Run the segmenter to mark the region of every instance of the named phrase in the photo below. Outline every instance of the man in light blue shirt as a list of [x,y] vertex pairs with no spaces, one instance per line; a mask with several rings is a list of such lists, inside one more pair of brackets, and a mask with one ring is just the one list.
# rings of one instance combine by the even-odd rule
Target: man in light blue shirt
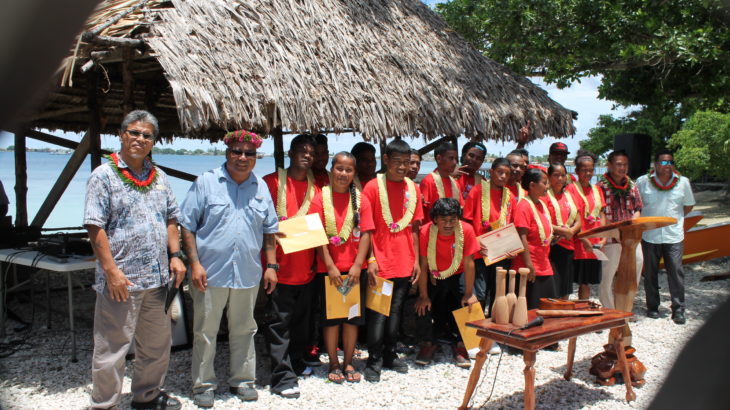
[[267,265],[263,275],[265,290],[270,294],[276,286],[278,268],[275,251],[275,234],[278,229],[278,219],[266,183],[252,172],[256,162],[256,150],[263,140],[255,134],[243,130],[227,133],[223,141],[227,144],[225,164],[198,177],[181,205],[184,249],[189,259],[192,285],[191,292],[194,304],[194,334],[192,364],[193,394],[195,404],[201,407],[212,407],[217,383],[214,368],[217,335],[223,310],[228,306],[228,318],[230,353],[230,375],[228,381],[230,391],[244,401],[256,400],[259,396],[253,386],[255,379],[255,351],[253,339],[257,329],[253,314],[257,294],[262,275],[261,252],[263,248]]
[[678,223],[658,229],[643,232],[642,245],[644,257],[644,285],[646,294],[647,316],[651,318],[659,318],[658,310],[660,301],[658,289],[658,273],[659,261],[663,256],[671,298],[672,320],[678,324],[685,324],[684,272],[682,264],[684,233],[684,216],[691,211],[695,203],[689,180],[677,173],[674,168],[673,153],[662,149],[655,157],[654,170],[638,179],[636,183],[644,203],[641,216],[663,216],[676,218]]

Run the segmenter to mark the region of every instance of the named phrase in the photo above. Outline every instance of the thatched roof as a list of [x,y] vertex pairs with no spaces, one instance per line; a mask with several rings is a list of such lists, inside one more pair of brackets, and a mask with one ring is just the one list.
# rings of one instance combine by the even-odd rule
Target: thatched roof
[[[150,0],[118,22],[103,28],[105,22],[139,4],[139,0],[106,0],[88,22],[87,31],[102,29],[99,36],[143,39],[130,68],[134,74],[134,104],[140,108],[148,108],[161,118],[162,134],[209,138],[220,137],[220,129],[248,128],[267,133],[275,127],[297,131],[354,129],[367,138],[402,136],[476,135],[497,140],[511,139],[531,119],[534,139],[546,136],[564,137],[573,134],[572,111],[563,108],[532,82],[485,57],[447,27],[440,17],[418,0],[292,0],[242,1],[220,0]],[[110,130],[121,120],[123,97],[121,46],[110,45],[97,39],[79,43],[74,55],[66,64],[62,87],[52,92],[32,125],[71,130],[83,130],[89,120],[85,105],[87,78],[78,71],[94,50],[111,49],[112,53],[98,56],[101,68],[100,88],[110,88],[104,98],[104,113]]]

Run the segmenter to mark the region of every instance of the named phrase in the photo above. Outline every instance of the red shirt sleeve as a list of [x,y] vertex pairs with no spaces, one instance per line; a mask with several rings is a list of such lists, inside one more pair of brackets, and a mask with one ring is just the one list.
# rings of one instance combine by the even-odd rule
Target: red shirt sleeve
[[418,186],[414,182],[415,191],[416,189],[417,203],[414,211],[414,215],[412,221],[413,222],[417,222],[424,221],[425,219],[423,208],[422,194]]
[[516,207],[513,217],[513,222],[517,228],[524,228],[529,229],[531,224],[532,216],[530,213],[531,210],[529,206],[524,206],[520,207]]

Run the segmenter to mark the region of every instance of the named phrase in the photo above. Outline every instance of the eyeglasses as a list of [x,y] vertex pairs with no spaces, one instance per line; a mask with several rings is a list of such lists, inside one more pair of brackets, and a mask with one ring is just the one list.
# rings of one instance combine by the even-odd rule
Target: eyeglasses
[[257,151],[253,150],[254,151],[245,151],[234,149],[229,149],[228,151],[234,156],[241,156],[245,155],[246,158],[255,158],[257,154]]
[[675,165],[675,162],[672,160],[661,160],[663,161],[658,161],[658,164],[663,166],[674,165]]
[[150,141],[154,140],[154,135],[152,134],[143,133],[143,132],[136,130],[131,130],[127,129],[126,132],[130,135],[136,138],[143,137],[145,140]]

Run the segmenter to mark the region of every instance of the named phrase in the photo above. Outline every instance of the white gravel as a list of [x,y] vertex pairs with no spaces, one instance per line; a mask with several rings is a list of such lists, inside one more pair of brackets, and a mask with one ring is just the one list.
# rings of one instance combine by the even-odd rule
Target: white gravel
[[[621,385],[606,387],[597,385],[588,371],[591,357],[600,351],[607,338],[607,332],[583,336],[578,339],[573,380],[565,381],[562,376],[565,369],[567,342],[562,342],[560,352],[538,352],[536,366],[536,389],[537,409],[605,409],[646,408],[685,343],[719,304],[726,300],[730,292],[728,281],[699,282],[705,274],[728,272],[730,258],[686,266],[687,296],[687,325],[674,325],[669,316],[668,288],[665,275],[660,278],[663,317],[655,321],[645,317],[643,289],[639,289],[634,312],[638,318],[632,327],[637,355],[647,367],[646,385],[635,390],[638,401],[628,404],[624,401],[625,387]],[[16,333],[13,329],[18,322],[8,321],[8,337],[0,341],[5,345],[21,340],[25,341],[14,354],[0,360],[0,407],[4,409],[76,409],[88,406],[90,393],[91,321],[93,306],[93,290],[77,291],[77,318],[79,362],[69,362],[70,340],[66,331],[65,292],[53,292],[54,329],[46,329],[44,308],[35,307],[33,331]],[[272,395],[264,385],[257,386],[260,399],[254,403],[243,403],[228,393],[225,381],[228,358],[228,344],[220,343],[216,363],[220,385],[215,408],[269,407],[274,408],[453,408],[460,405],[470,371],[457,368],[450,362],[451,354],[449,348],[437,355],[435,364],[422,369],[413,363],[413,355],[406,357],[411,368],[407,375],[384,370],[380,383],[334,384],[326,381],[326,364],[316,369],[314,375],[300,380],[301,399],[289,400]],[[491,389],[499,355],[490,359],[485,377],[472,402],[474,407],[495,408],[523,408],[523,357],[504,353],[502,357],[491,401],[485,403]],[[172,354],[165,390],[182,400],[184,408],[193,409],[190,387],[190,350],[180,350]],[[31,309],[27,303],[14,302],[11,307],[28,320],[31,316]],[[128,408],[131,399],[130,380],[128,375],[125,380],[122,408]],[[267,382],[266,358],[259,360],[259,382]],[[131,361],[126,364],[129,376],[133,365]],[[355,364],[361,369],[365,362],[359,359]]]

